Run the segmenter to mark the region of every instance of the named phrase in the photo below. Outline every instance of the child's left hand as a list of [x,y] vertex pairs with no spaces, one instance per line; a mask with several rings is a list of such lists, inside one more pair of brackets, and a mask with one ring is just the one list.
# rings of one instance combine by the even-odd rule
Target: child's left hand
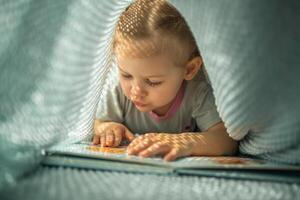
[[136,155],[144,157],[149,157],[157,155],[161,155],[164,156],[164,160],[169,161],[175,160],[179,157],[187,156],[191,155],[197,143],[197,139],[196,141],[191,134],[178,134],[156,133],[147,133],[149,134],[142,135],[133,140],[130,144],[127,149],[127,153],[130,155]]

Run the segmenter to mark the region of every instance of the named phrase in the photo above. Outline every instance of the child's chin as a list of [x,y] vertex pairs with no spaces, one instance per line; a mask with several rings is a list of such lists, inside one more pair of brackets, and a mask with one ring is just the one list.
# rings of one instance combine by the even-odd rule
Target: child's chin
[[142,107],[136,106],[137,109],[141,112],[148,112],[152,110],[148,107]]

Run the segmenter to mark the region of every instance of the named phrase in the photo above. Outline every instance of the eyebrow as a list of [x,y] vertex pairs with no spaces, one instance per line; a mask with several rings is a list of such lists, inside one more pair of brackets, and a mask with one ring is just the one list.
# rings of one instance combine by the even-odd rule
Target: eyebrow
[[[149,76],[144,76],[148,78],[160,77],[164,77],[166,75],[147,75]],[[131,74],[125,71],[119,67],[118,67],[120,71],[124,72],[122,73]]]

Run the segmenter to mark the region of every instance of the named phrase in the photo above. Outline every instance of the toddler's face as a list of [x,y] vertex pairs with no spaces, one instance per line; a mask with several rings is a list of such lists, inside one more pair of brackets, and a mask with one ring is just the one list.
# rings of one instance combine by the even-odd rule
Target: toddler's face
[[184,67],[179,67],[174,65],[171,59],[166,56],[162,55],[158,55],[147,58],[133,58],[117,57],[119,68],[119,77],[121,86],[124,93],[126,97],[132,101],[135,105],[137,109],[143,112],[153,111],[159,115],[165,114],[172,103],[184,79],[185,69]]

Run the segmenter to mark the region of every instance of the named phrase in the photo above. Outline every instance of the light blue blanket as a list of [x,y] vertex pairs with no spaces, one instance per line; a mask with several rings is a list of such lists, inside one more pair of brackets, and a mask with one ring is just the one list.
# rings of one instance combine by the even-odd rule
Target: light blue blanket
[[[55,144],[75,142],[89,137],[92,129],[92,121],[97,103],[103,100],[102,92],[114,79],[113,60],[111,53],[111,40],[115,25],[121,13],[129,4],[131,0],[112,0],[108,1],[86,0],[45,1],[31,0],[16,0],[12,1],[0,0],[0,7],[0,183],[0,189],[5,186],[18,184],[18,178],[36,169],[43,157],[43,150]],[[285,1],[276,0],[272,1],[249,0],[239,1],[191,0],[187,1],[174,0],[170,1],[180,10],[191,27],[203,56],[206,67],[216,98],[218,110],[231,135],[248,133],[239,144],[241,152],[280,162],[300,164],[300,94],[299,63],[300,47],[299,4],[297,0]],[[245,182],[242,186],[238,182],[213,179],[201,179],[190,177],[174,178],[177,182],[173,188],[166,185],[161,187],[154,184],[174,183],[172,177],[135,176],[128,174],[122,174],[94,172],[83,172],[75,170],[42,168],[27,180],[23,179],[20,184],[31,183],[25,187],[21,187],[14,195],[18,196],[24,190],[32,190],[34,185],[44,184],[50,199],[52,195],[59,198],[76,196],[75,191],[83,196],[95,197],[97,189],[105,192],[105,198],[109,198],[105,182],[97,182],[97,178],[107,175],[107,184],[124,184],[127,189],[142,188],[141,184],[127,185],[126,179],[130,178],[138,182],[142,180],[146,183],[154,181],[152,187],[161,189],[162,197],[180,198],[174,196],[188,194],[177,192],[183,187],[190,191],[192,199],[203,193],[207,200],[215,193],[218,197],[233,194],[232,199],[240,197],[239,188],[245,197],[253,197],[251,191],[259,189],[258,195],[266,196],[264,187],[270,190],[269,196],[275,199],[284,195],[295,195],[298,185],[280,185],[263,183],[261,188],[258,183]],[[46,188],[58,180],[66,184],[67,190],[72,188],[74,194],[63,194],[63,190],[57,186],[53,186],[53,193]],[[87,183],[90,177],[98,184],[86,191],[73,182],[81,180]],[[128,198],[137,199],[143,192],[139,190],[132,193],[128,192]],[[207,189],[194,190],[205,185]],[[114,196],[122,198],[121,192]],[[278,191],[282,187],[286,192]],[[170,195],[167,190],[175,192]],[[122,178],[117,182],[117,176]],[[41,193],[35,193],[38,198]],[[279,196],[274,195],[279,192]]]

